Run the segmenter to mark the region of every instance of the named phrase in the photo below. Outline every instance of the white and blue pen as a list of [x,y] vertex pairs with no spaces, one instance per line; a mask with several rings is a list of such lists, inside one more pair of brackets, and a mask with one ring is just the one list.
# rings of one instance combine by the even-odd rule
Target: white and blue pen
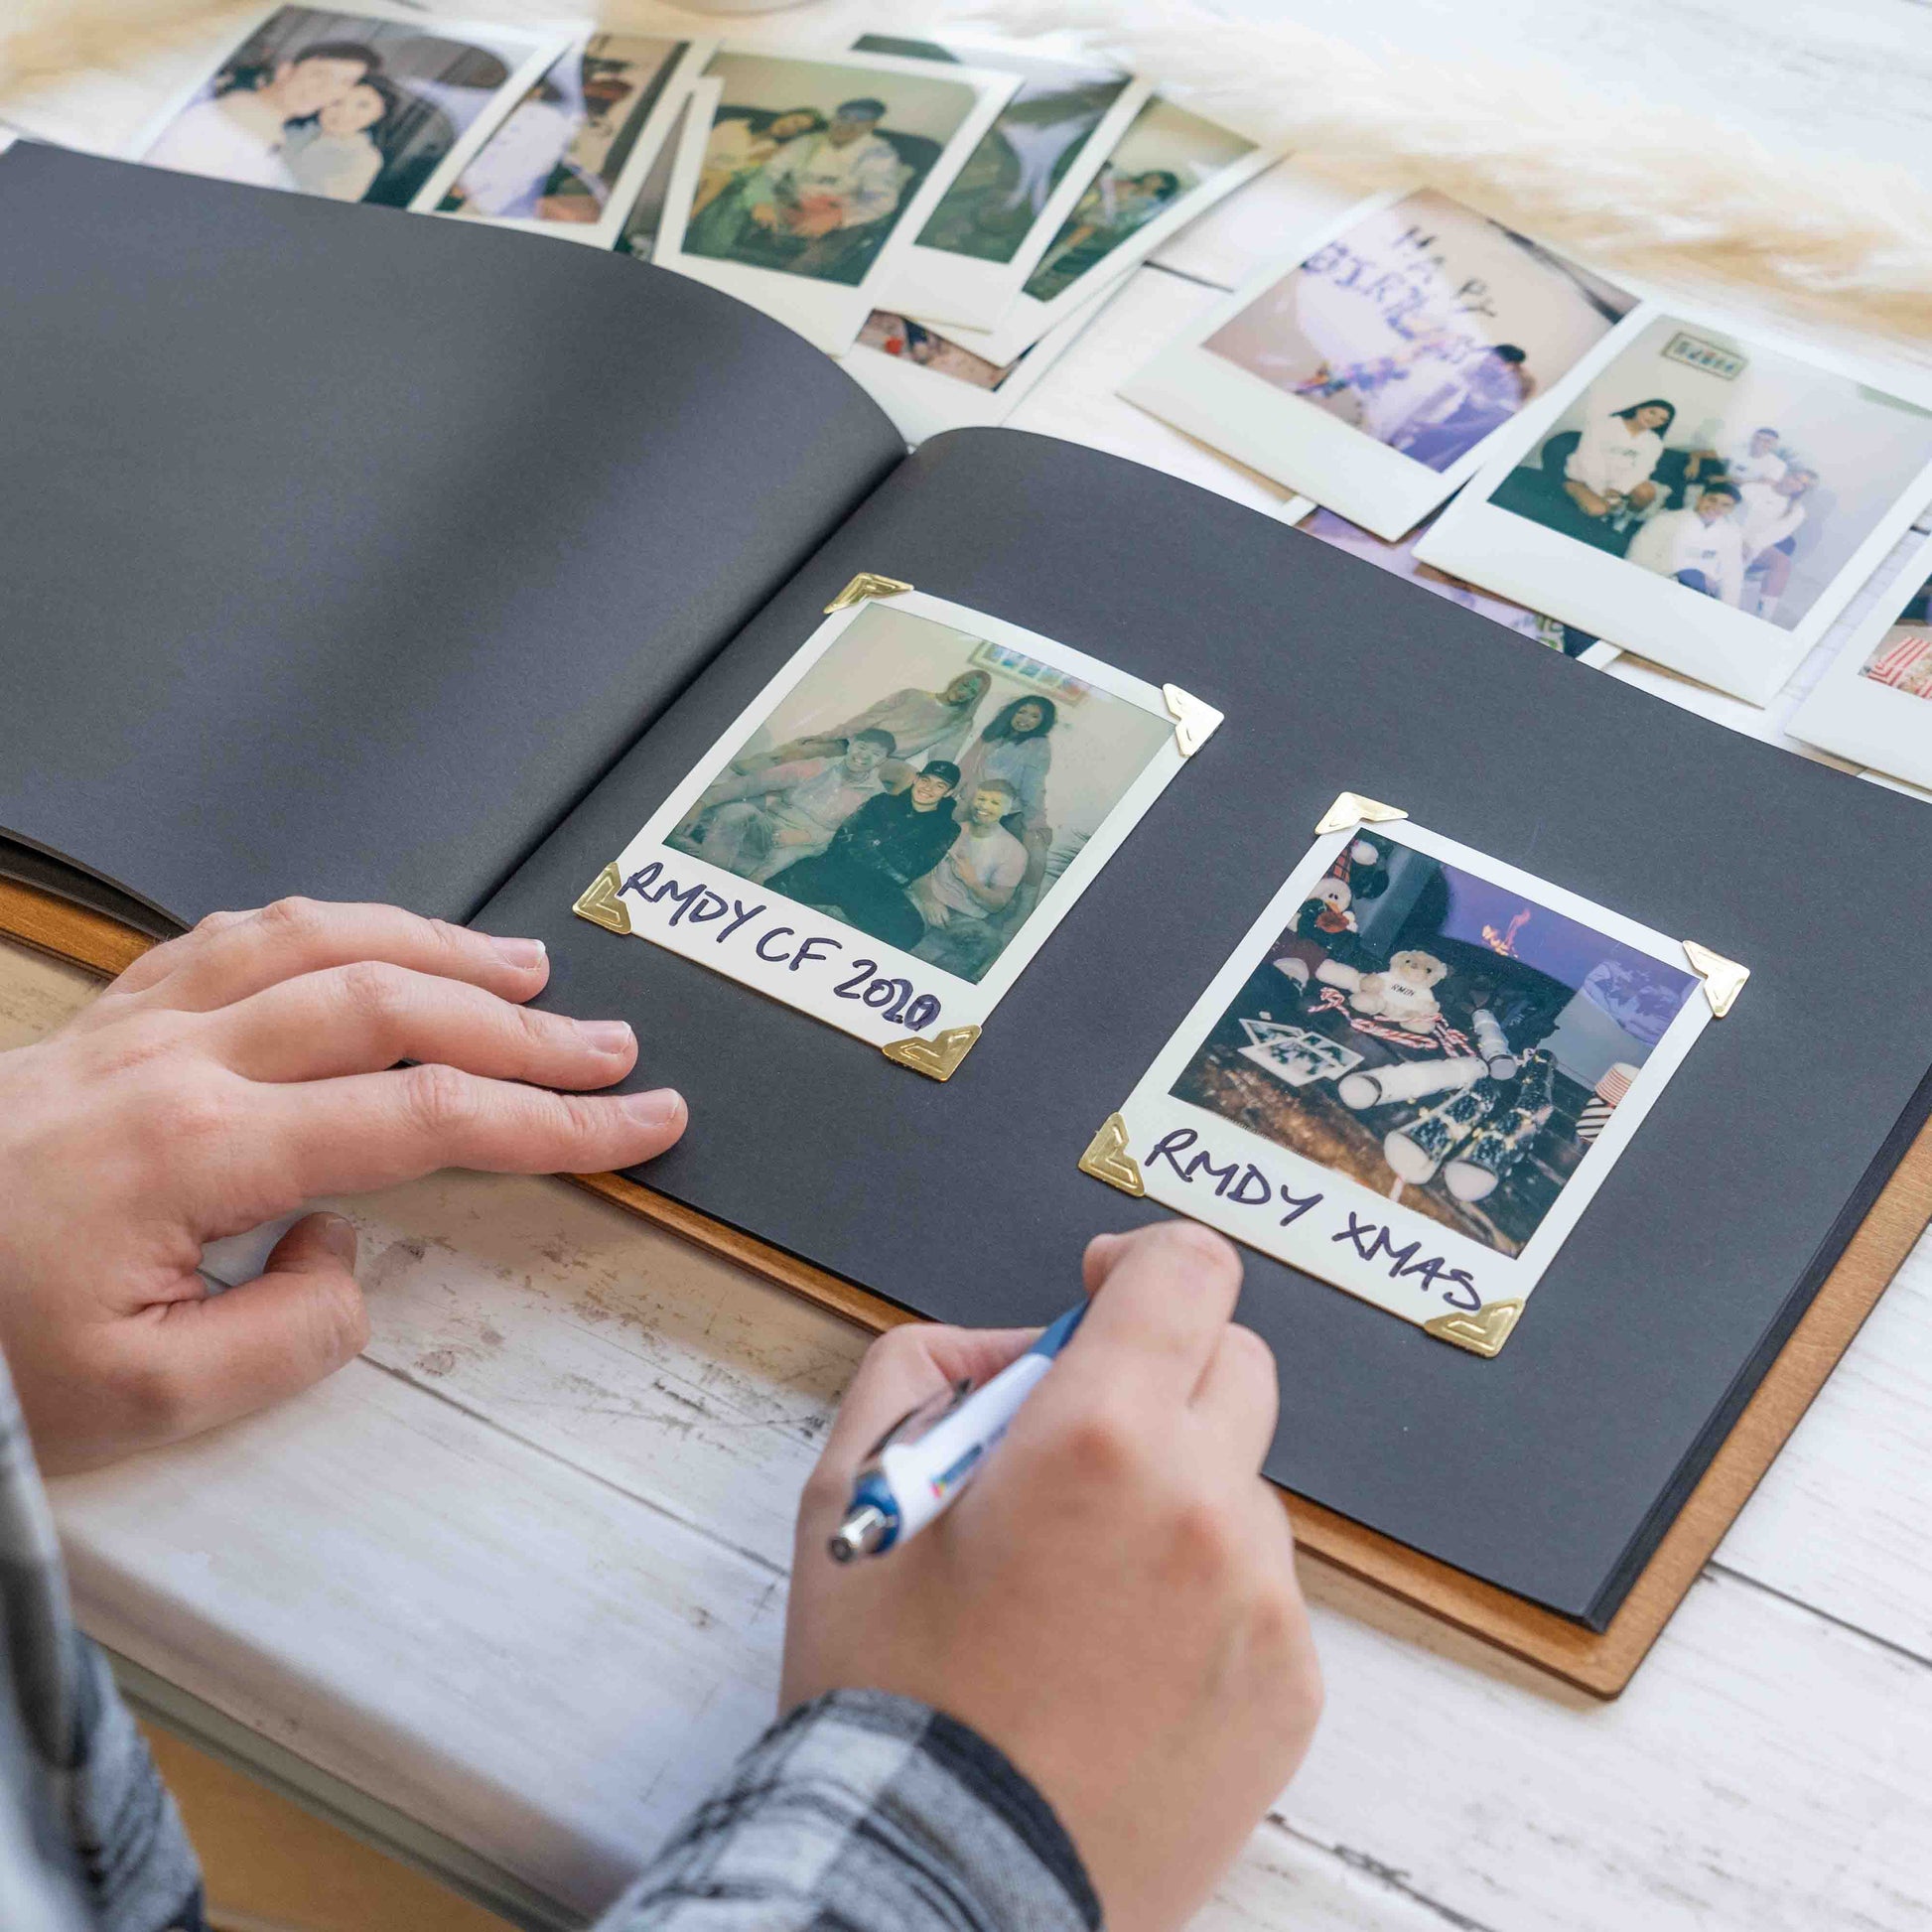
[[847,1514],[829,1545],[831,1557],[842,1563],[864,1556],[884,1554],[934,1521],[961,1492],[1004,1435],[1084,1315],[1085,1301],[1054,1321],[1026,1352],[977,1390],[947,1388],[908,1414],[887,1434],[857,1473]]

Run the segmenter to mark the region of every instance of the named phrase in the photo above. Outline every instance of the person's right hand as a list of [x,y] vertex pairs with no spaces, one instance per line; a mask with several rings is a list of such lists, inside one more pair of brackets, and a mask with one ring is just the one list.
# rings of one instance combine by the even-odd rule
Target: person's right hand
[[825,1547],[847,1505],[853,1472],[884,1429],[951,1380],[987,1378],[1034,1337],[909,1324],[875,1343],[848,1394],[800,1507],[781,1699],[786,1709],[836,1688],[875,1688],[945,1711],[1000,1747],[1049,1801],[1083,1857],[1113,1932],[1176,1928],[1204,1898],[1305,1755],[1321,1704],[1320,1678],[1297,1579],[1287,1514],[1257,1473],[1276,1427],[1277,1377],[1267,1344],[1229,1321],[1242,1272],[1232,1246],[1194,1223],[1174,1221],[1091,1243],[1084,1263],[1093,1309],[971,1488],[941,1519],[897,1551],[839,1567]]
[[750,215],[753,221],[762,227],[771,228],[776,226],[779,218],[777,207],[773,204],[764,203],[754,205],[750,210]]

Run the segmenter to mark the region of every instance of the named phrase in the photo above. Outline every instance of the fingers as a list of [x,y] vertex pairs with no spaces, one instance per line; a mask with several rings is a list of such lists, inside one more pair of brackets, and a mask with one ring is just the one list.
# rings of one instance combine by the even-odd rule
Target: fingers
[[1210,1230],[1187,1220],[1173,1219],[1120,1236],[1107,1237],[1099,1258],[1087,1262],[1095,1296],[1092,1309],[1062,1356],[1070,1383],[1102,1380],[1140,1399],[1188,1402],[1225,1330],[1239,1291],[1242,1269],[1233,1245]]
[[405,1059],[443,1062],[490,1077],[577,1088],[609,1085],[629,1072],[637,1054],[632,1031],[621,1021],[579,1022],[510,1003],[472,984],[368,959],[281,981],[215,1014],[212,1030],[219,1054],[234,1070],[259,1081],[284,1082],[379,1071]]
[[671,1089],[591,1098],[484,1078],[448,1065],[428,1063],[405,1069],[256,1089],[259,1156],[274,1184],[264,1183],[263,1215],[273,1211],[268,1196],[295,1199],[387,1186],[447,1167],[519,1173],[594,1173],[638,1165],[655,1157],[679,1138],[688,1120],[683,1099]]
[[1246,1472],[1257,1473],[1275,1436],[1279,1413],[1279,1379],[1274,1356],[1267,1343],[1251,1329],[1233,1323],[1223,1330],[1191,1397],[1193,1411],[1221,1437]]
[[532,939],[496,938],[381,904],[338,903],[288,897],[256,911],[213,913],[182,938],[150,951],[115,982],[109,993],[151,997],[183,1011],[211,1011],[288,979],[360,960],[374,960],[475,985],[504,998],[522,1002],[540,990],[549,974],[542,943]]

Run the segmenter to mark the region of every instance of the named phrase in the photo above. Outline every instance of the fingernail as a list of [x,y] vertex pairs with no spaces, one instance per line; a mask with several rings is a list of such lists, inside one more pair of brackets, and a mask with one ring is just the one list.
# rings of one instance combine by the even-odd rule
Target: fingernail
[[324,1213],[318,1216],[316,1232],[321,1243],[345,1266],[352,1266],[356,1258],[358,1247],[357,1231],[352,1222],[340,1214]]
[[654,1129],[662,1129],[672,1125],[683,1116],[685,1109],[683,1097],[675,1089],[665,1088],[621,1096],[619,1103],[627,1118],[639,1126]]
[[632,1048],[634,1035],[628,1024],[619,1021],[579,1021],[573,1023],[580,1038],[594,1051],[611,1056],[627,1055]]
[[547,957],[547,950],[542,940],[523,937],[491,937],[491,943],[501,960],[521,970],[528,970],[542,965]]

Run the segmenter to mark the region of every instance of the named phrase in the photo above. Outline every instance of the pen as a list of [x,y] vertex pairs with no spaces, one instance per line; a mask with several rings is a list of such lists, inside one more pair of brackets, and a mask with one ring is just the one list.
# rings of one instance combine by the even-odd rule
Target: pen
[[858,1557],[884,1554],[930,1523],[957,1497],[997,1444],[1082,1318],[1088,1306],[1084,1301],[1048,1326],[1031,1348],[976,1391],[966,1382],[940,1391],[890,1430],[857,1472],[846,1516],[829,1544],[831,1557],[844,1564]]

